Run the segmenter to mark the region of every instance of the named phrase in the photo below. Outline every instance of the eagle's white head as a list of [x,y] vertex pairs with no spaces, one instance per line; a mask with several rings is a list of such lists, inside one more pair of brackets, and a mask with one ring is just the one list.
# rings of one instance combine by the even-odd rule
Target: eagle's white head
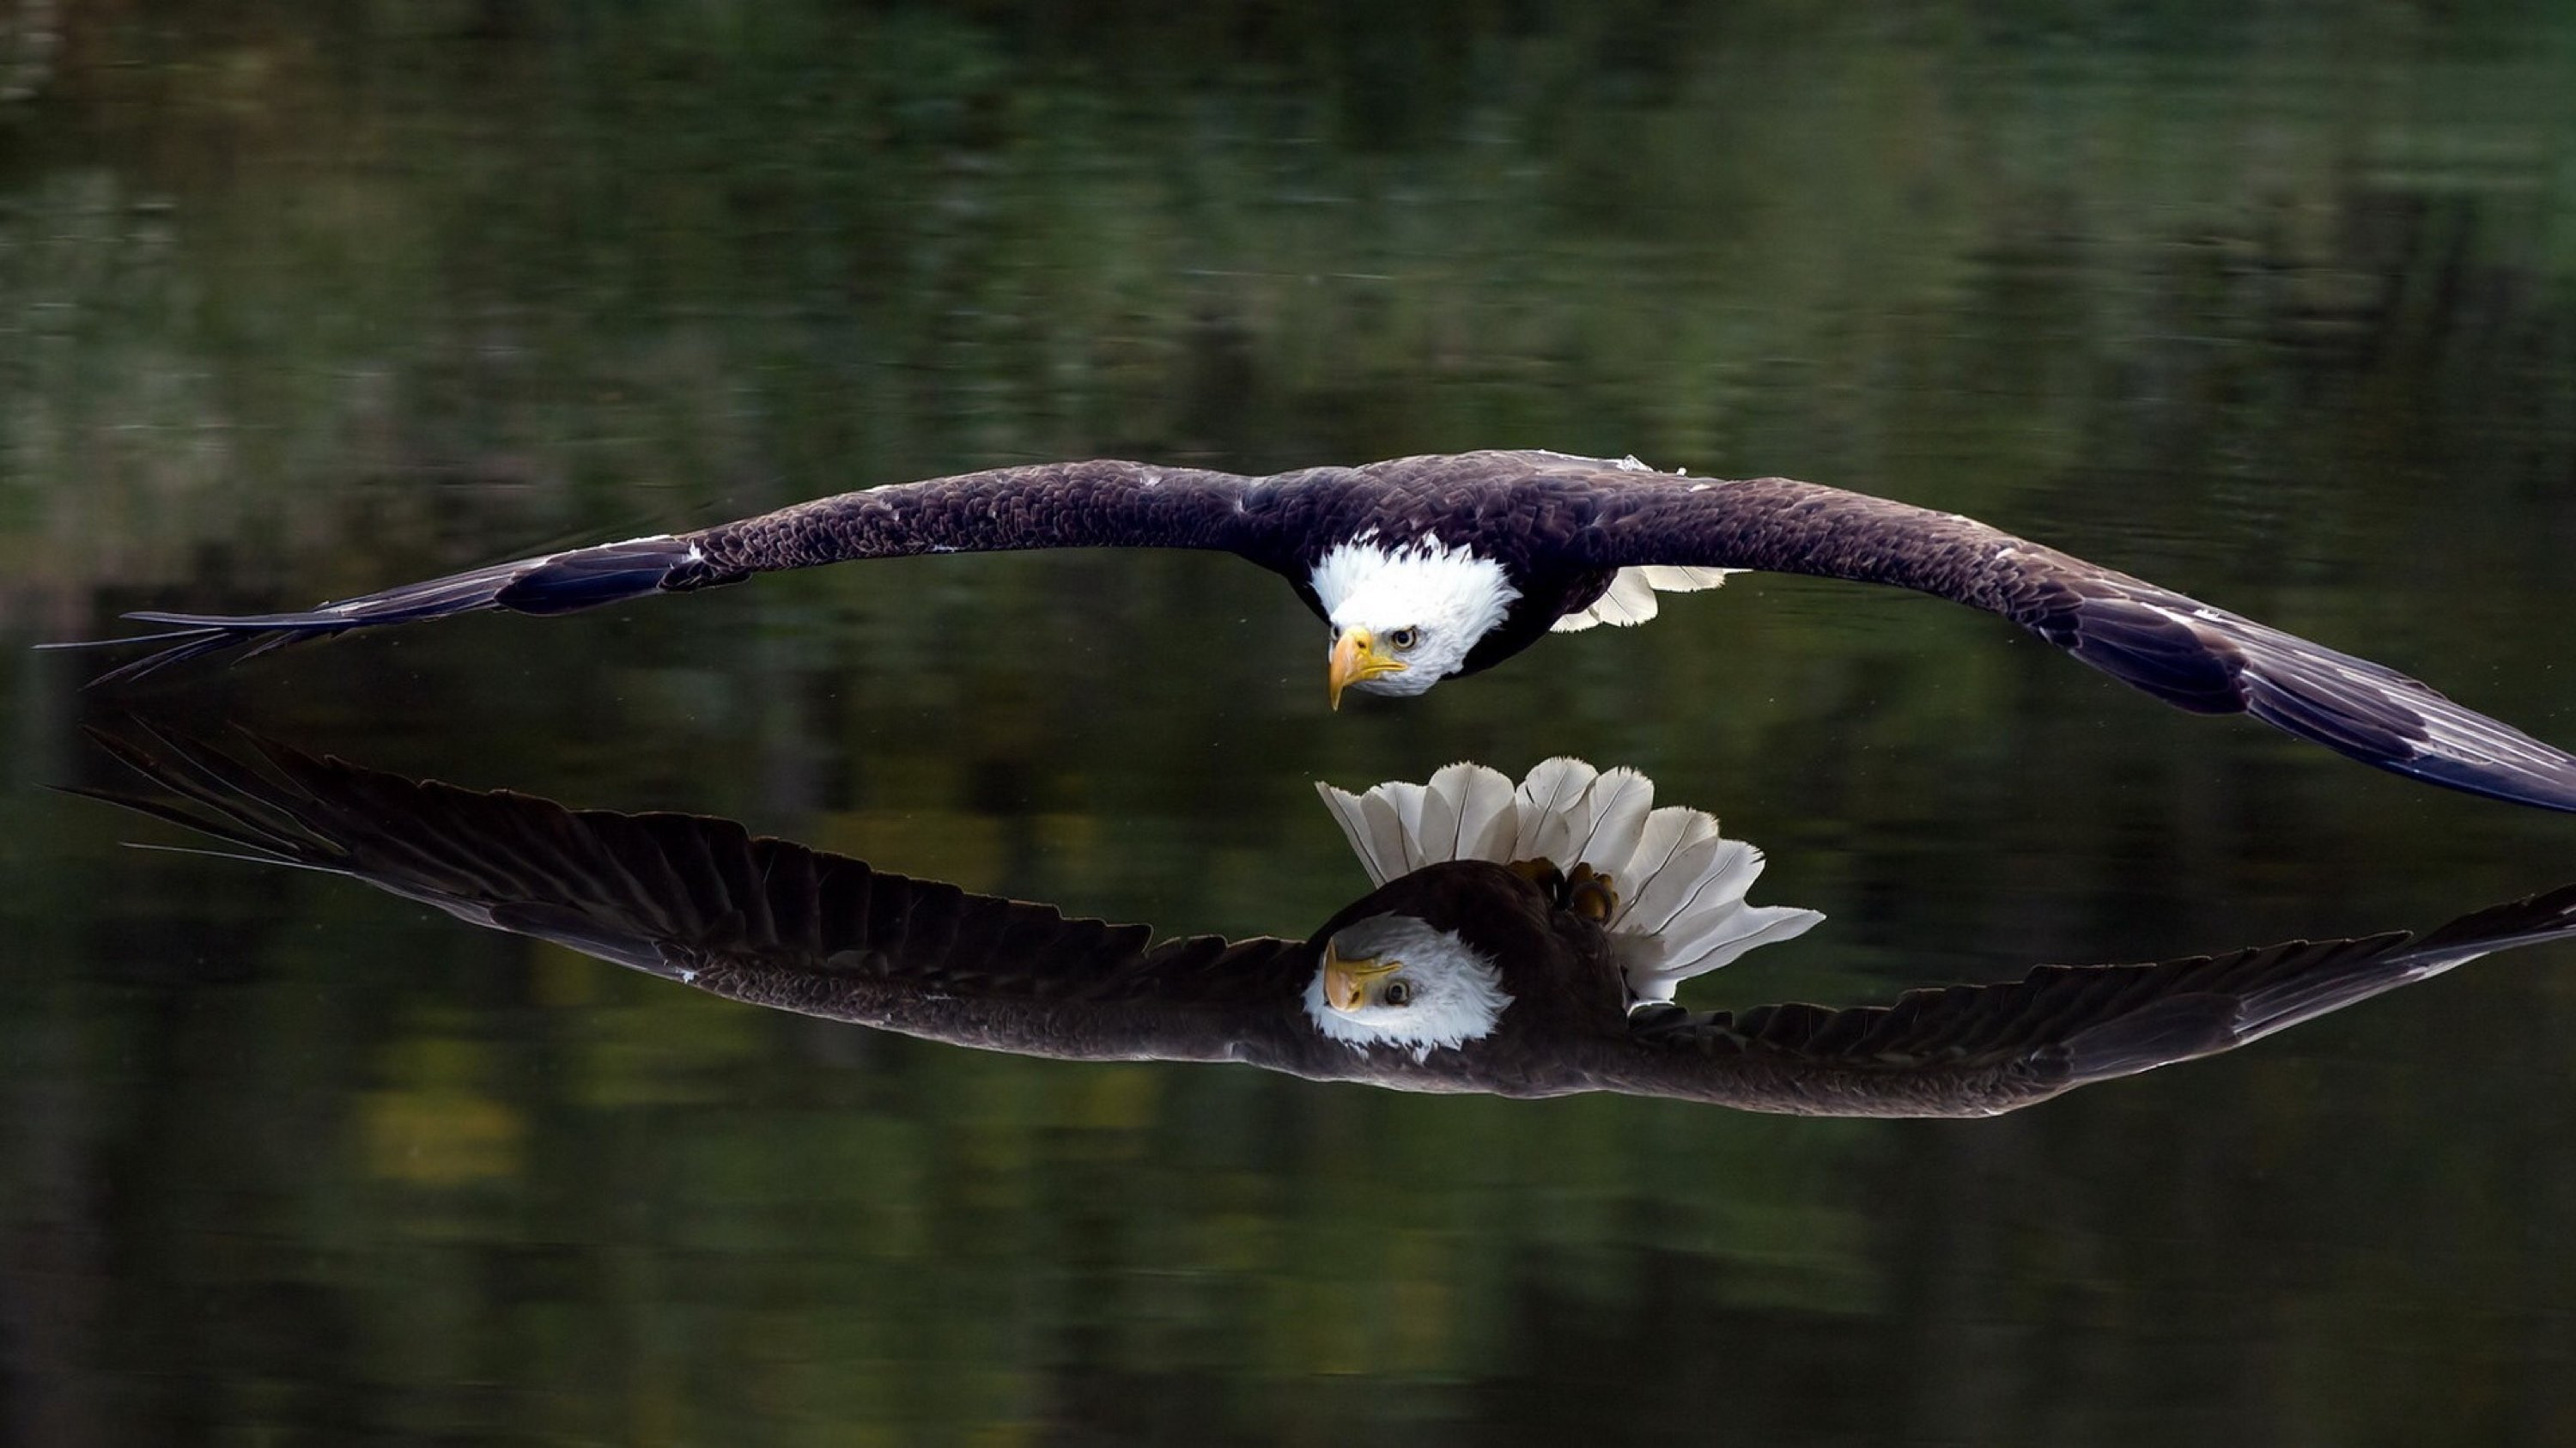
[[1376,1044],[1411,1050],[1417,1062],[1438,1047],[1455,1047],[1489,1035],[1512,997],[1503,989],[1498,966],[1454,932],[1440,930],[1415,917],[1388,913],[1357,922],[1328,938],[1323,961],[1306,991],[1305,1010],[1322,1033],[1357,1050]]
[[1463,546],[1444,546],[1435,535],[1390,546],[1372,533],[1334,547],[1315,567],[1309,581],[1333,628],[1330,691],[1335,707],[1344,688],[1398,696],[1418,695],[1460,669],[1473,646],[1500,622],[1519,595],[1498,563]]

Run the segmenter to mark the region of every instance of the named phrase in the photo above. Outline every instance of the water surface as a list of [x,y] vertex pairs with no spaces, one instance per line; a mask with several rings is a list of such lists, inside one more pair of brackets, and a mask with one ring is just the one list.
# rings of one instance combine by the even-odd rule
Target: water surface
[[160,832],[37,785],[113,780],[77,726],[132,709],[206,729],[234,721],[373,765],[607,807],[704,809],[901,870],[1179,931],[1305,934],[1361,882],[1308,784],[1422,777],[1448,760],[1630,762],[1771,853],[1760,898],[1826,910],[1826,926],[1701,983],[1692,999],[1858,1001],[1931,982],[2421,924],[2576,878],[2569,821],[2409,784],[2243,723],[2169,712],[1986,617],[1898,592],[1752,577],[1406,703],[1323,709],[1323,632],[1276,581],[1221,557],[1066,555],[887,562],[560,620],[478,618],[83,693],[92,660],[23,646],[110,631],[119,609],[293,606],[557,544],[698,524],[841,488],[1040,458],[1116,453],[1248,471],[1484,446],[1550,446],[1731,475],[1786,473],[1964,512],[2410,671],[2547,739],[2575,743],[2576,29],[2539,8],[2124,9],[2046,25],[2011,7],[1507,6],[1167,20],[1157,7],[361,7],[329,20],[260,3],[19,6],[0,32],[0,682],[11,786],[0,798],[0,1400],[17,1441],[1549,1440],[2562,1442],[2576,1436],[2570,953],[2506,957],[2250,1049],[1980,1124],[1814,1124],[1650,1102],[1426,1100],[1216,1067],[1068,1065],[981,1056],[739,1009],[324,879],[115,847]]

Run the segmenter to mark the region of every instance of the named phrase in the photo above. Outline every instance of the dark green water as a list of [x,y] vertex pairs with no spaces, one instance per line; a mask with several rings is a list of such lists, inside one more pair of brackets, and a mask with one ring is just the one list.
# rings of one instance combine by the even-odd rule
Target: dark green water
[[556,544],[702,523],[837,489],[1030,459],[1110,453],[1251,470],[1484,446],[1554,446],[1730,475],[1782,472],[1965,512],[2407,670],[2562,745],[2576,726],[2576,26],[2543,6],[1734,6],[1121,6],[5,4],[0,42],[0,986],[0,1431],[25,1444],[938,1441],[2565,1442],[2576,1438],[2576,953],[2493,960],[2255,1047],[1979,1124],[1810,1124],[1645,1102],[1422,1100],[1218,1067],[1078,1066],[981,1056],[736,1008],[328,880],[116,847],[172,835],[38,785],[113,780],[76,726],[135,708],[208,729],[229,720],[373,765],[609,807],[704,809],[898,869],[1176,930],[1305,934],[1361,883],[1307,782],[1419,778],[1451,759],[1633,763],[1771,853],[1759,899],[1822,908],[1828,924],[1695,986],[1692,1000],[1870,999],[1923,983],[2419,924],[2576,878],[2576,821],[2412,786],[2242,723],[2172,713],[1965,609],[1894,592],[1756,576],[1404,704],[1323,709],[1323,631],[1272,578],[1200,556],[945,558],[847,568],[557,621],[482,617],[85,694],[93,659],[23,646],[110,631],[121,608],[293,606]]

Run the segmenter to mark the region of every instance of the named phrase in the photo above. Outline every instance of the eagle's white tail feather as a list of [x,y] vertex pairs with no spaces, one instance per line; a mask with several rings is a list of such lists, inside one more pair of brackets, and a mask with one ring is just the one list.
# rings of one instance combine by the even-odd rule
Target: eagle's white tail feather
[[1734,908],[1727,930],[1688,949],[1667,949],[1654,937],[1616,936],[1631,991],[1638,1001],[1670,1001],[1679,982],[1721,968],[1753,948],[1794,938],[1824,919],[1820,912],[1794,907],[1755,907],[1739,905]]
[[1421,790],[1408,835],[1412,853],[1424,864],[1435,858],[1454,857],[1457,828],[1457,802],[1447,789],[1440,788],[1436,779]]
[[1515,792],[1508,778],[1495,769],[1464,762],[1448,766],[1433,776],[1430,786],[1457,799],[1458,824],[1449,858],[1492,859],[1509,849],[1517,834],[1518,818],[1514,807]]
[[1652,936],[1661,944],[1665,958],[1674,962],[1693,960],[1724,945],[1745,930],[1745,894],[1752,877],[1759,874],[1762,864],[1761,852],[1748,849],[1733,863],[1728,880],[1715,881],[1671,927]]
[[1657,592],[1677,592],[1696,591],[1721,586],[1731,574],[1745,570],[1731,568],[1649,565],[1634,570]]
[[1424,846],[1423,828],[1424,806],[1428,791],[1421,785],[1410,785],[1394,795],[1397,836],[1401,846],[1404,872],[1416,869],[1429,862]]
[[1650,812],[1626,867],[1616,878],[1624,888],[1620,907],[1613,920],[1614,927],[1634,920],[1641,905],[1661,898],[1650,886],[1663,877],[1685,849],[1719,838],[1716,821],[1706,813],[1681,806],[1664,806]]
[[1582,863],[1611,878],[1621,900],[1607,925],[1636,1001],[1670,1000],[1679,981],[1726,965],[1750,949],[1799,935],[1824,918],[1817,912],[1789,907],[1752,907],[1743,899],[1765,864],[1759,849],[1721,836],[1715,817],[1683,806],[1653,807],[1653,782],[1631,768],[1599,772],[1580,760],[1560,757],[1537,765],[1518,786],[1493,768],[1463,762],[1444,767],[1427,785],[1387,782],[1356,795],[1319,783],[1317,789],[1376,885],[1428,864],[1457,858],[1503,862],[1544,857],[1567,871]]
[[1574,837],[1568,817],[1584,807],[1598,773],[1587,762],[1560,756],[1538,764],[1517,789],[1515,804],[1521,818],[1511,858],[1556,858],[1565,854]]
[[1592,864],[1597,873],[1616,875],[1627,870],[1653,801],[1653,783],[1632,769],[1618,768],[1599,775],[1588,799],[1589,825],[1568,851],[1579,861]]
[[1373,887],[1384,884],[1386,878],[1373,848],[1373,838],[1360,797],[1319,783],[1317,791],[1343,833],[1346,841],[1369,875]]
[[1740,844],[1711,832],[1693,839],[1673,852],[1660,869],[1617,880],[1627,903],[1617,922],[1627,933],[1657,936],[1678,923],[1684,912],[1699,902],[1710,876],[1723,868]]
[[1401,826],[1399,801],[1386,794],[1373,791],[1361,801],[1370,844],[1369,855],[1374,871],[1384,879],[1391,879],[1409,872],[1414,866],[1408,859],[1408,850]]
[[1585,609],[1559,618],[1550,626],[1553,632],[1574,632],[1605,624],[1624,627],[1642,624],[1656,617],[1659,611],[1658,593],[1695,591],[1720,586],[1735,569],[1655,565],[1619,569],[1605,593]]

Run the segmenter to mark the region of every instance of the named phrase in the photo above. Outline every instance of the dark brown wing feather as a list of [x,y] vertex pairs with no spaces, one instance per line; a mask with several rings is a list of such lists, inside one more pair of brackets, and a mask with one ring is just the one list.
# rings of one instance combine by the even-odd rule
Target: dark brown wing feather
[[[2501,949],[2576,937],[2576,885],[2471,915],[2424,935],[2288,944],[2140,966],[2042,967],[2015,984],[1913,991],[1891,1005],[1833,1010],[1799,1003],[1695,1016],[1675,1009],[1620,1018],[1571,1007],[1582,982],[1533,978],[1543,951],[1510,932],[1485,944],[1515,956],[1521,994],[1495,1040],[1463,1052],[1355,1051],[1322,1039],[1297,1009],[1315,960],[1304,942],[1200,937],[1147,946],[1147,932],[912,879],[697,816],[570,811],[547,800],[412,781],[255,741],[239,755],[139,728],[101,742],[174,797],[149,799],[85,790],[223,840],[248,858],[344,874],[484,926],[534,936],[741,1001],[1019,1054],[1085,1059],[1235,1060],[1320,1079],[1357,1079],[1402,1089],[1542,1096],[1603,1090],[1786,1113],[1857,1116],[1991,1116],[2077,1087],[2232,1048]],[[1490,934],[1498,913],[1473,903],[1493,868],[1461,864],[1416,871],[1355,902],[1324,929],[1382,910],[1458,915],[1456,928]]]
[[247,616],[145,611],[127,617],[172,626],[164,633],[45,647],[83,647],[158,641],[167,646],[100,676],[95,685],[141,676],[176,663],[240,645],[251,654],[353,631],[496,609],[541,615],[569,612],[638,597],[734,583],[754,574],[845,561],[942,553],[1090,547],[1237,548],[1263,529],[1247,520],[1244,498],[1256,481],[1222,473],[1102,459],[1005,468],[837,495],[684,535],[642,538],[507,562],[298,611]]
[[1779,478],[1728,481],[1623,470],[1588,461],[1516,454],[1535,480],[1570,480],[1596,500],[1590,519],[1572,533],[1571,555],[1586,569],[1663,565],[1746,568],[1896,585],[1999,614],[2096,668],[2185,710],[2244,714],[2384,770],[2460,790],[2553,809],[2576,811],[2576,757],[2466,708],[2403,674],[1970,520],[1856,493]]
[[350,631],[497,608],[536,614],[566,612],[658,592],[715,586],[765,571],[923,553],[1104,546],[1227,549],[1281,573],[1320,612],[1305,572],[1330,544],[1366,533],[1469,541],[1514,571],[1525,597],[1468,660],[1481,669],[1542,638],[1560,612],[1589,604],[1619,567],[1654,564],[1762,569],[1906,586],[1998,613],[2099,669],[2186,710],[2246,714],[2379,768],[2471,793],[2576,811],[2576,757],[2454,703],[2409,677],[1961,517],[1787,479],[1720,480],[1668,475],[1548,452],[1487,452],[1398,459],[1354,469],[1322,468],[1258,479],[1115,460],[1002,469],[845,494],[681,536],[638,539],[501,564],[297,612],[235,616],[143,611],[130,617],[172,627],[133,641],[165,645],[95,680],[125,679],[238,645],[253,653]]
[[2289,943],[2142,966],[2038,967],[2018,983],[1914,990],[1891,1005],[1833,1009],[1795,1003],[1697,1016],[1676,1011],[1636,1019],[1630,1042],[1587,1070],[1594,1088],[1707,1101],[1756,1110],[1835,1116],[1984,1116],[2016,1109],[2083,1085],[2222,1052],[2497,951],[2576,937],[2576,884],[2464,917],[2418,937],[2401,932],[2354,939]]
[[735,999],[975,1046],[1067,1058],[1241,1059],[1293,1070],[1315,1051],[1311,1026],[1291,1013],[1313,965],[1301,941],[1199,937],[1149,944],[1149,927],[1067,918],[1053,907],[972,894],[945,882],[911,879],[707,817],[569,810],[545,799],[410,780],[252,740],[244,757],[138,726],[100,742],[175,798],[148,799],[84,790],[226,841],[252,858],[347,875],[482,926],[533,936]]

